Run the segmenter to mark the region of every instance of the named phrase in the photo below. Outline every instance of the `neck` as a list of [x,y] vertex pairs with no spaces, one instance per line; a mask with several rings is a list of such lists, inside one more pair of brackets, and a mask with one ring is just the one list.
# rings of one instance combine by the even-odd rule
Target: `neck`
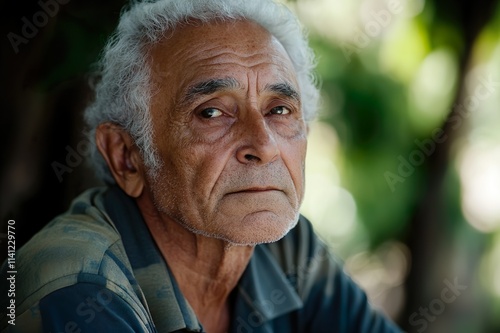
[[227,330],[229,323],[229,307],[228,301],[229,295],[236,285],[247,265],[253,252],[253,246],[236,246],[222,240],[194,233],[175,221],[161,213],[149,202],[138,198],[137,202],[146,223],[156,243],[174,276],[183,294],[208,332],[213,331],[222,331]]

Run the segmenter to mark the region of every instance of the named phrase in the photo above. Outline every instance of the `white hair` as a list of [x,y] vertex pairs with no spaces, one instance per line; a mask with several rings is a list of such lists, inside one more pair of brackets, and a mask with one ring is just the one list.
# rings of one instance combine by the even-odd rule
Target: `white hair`
[[153,90],[150,84],[152,70],[147,59],[148,53],[154,45],[160,41],[180,23],[185,23],[190,20],[198,20],[204,23],[216,20],[225,21],[245,19],[256,22],[272,34],[283,46],[290,58],[295,69],[300,90],[304,117],[306,121],[312,120],[316,113],[319,96],[313,71],[314,65],[314,55],[308,45],[306,36],[297,19],[286,6],[269,0],[147,0],[133,2],[122,12],[118,26],[105,47],[99,66],[99,74],[100,80],[95,87],[95,98],[85,111],[85,119],[89,128],[88,136],[91,143],[91,158],[99,177],[106,182],[114,184],[114,180],[103,158],[97,151],[95,141],[95,130],[98,125],[105,122],[112,122],[121,126],[131,135],[140,151],[146,167],[150,170],[155,170],[161,165],[153,139],[151,116],[149,110]]

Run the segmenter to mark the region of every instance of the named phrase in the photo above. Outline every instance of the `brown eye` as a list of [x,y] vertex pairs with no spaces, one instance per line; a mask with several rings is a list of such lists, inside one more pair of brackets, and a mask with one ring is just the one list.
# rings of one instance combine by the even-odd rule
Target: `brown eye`
[[202,110],[200,114],[203,118],[215,118],[220,116],[223,114],[220,110],[213,108],[208,108],[203,110]]
[[283,106],[279,106],[272,108],[270,111],[271,114],[282,115],[289,114],[290,112],[290,111],[287,107]]

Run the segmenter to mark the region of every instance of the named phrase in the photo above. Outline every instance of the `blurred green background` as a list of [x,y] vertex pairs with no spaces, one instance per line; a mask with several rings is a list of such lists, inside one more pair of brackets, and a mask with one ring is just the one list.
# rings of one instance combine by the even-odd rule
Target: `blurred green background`
[[[318,118],[311,126],[306,171],[306,195],[302,210],[345,265],[347,270],[367,291],[372,303],[392,318],[407,332],[500,333],[500,3],[495,0],[464,1],[438,0],[296,0],[283,2],[295,12],[307,30],[317,57],[317,76],[322,89],[323,100]],[[72,198],[88,187],[99,184],[83,161],[86,155],[81,115],[89,96],[88,75],[107,37],[115,27],[124,0],[96,1],[60,0],[57,6],[46,9],[37,1],[19,1],[2,11],[2,87],[3,97],[0,134],[2,147],[0,201],[2,233],[8,219],[16,219],[18,247],[55,216],[66,210]],[[26,21],[40,23],[33,30],[24,27]]]

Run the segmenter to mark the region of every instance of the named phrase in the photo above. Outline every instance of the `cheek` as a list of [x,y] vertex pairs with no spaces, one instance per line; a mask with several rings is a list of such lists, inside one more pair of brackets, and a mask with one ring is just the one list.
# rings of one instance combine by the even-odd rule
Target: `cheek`
[[192,143],[182,144],[176,146],[181,148],[170,150],[168,154],[163,158],[167,159],[171,156],[170,161],[165,161],[170,165],[169,169],[172,171],[171,176],[177,178],[175,191],[182,192],[184,197],[185,203],[191,202],[203,206],[207,205],[210,200],[213,189],[231,155],[232,148],[221,142],[209,145],[197,142]]
[[304,192],[305,163],[305,159],[307,148],[307,140],[304,134],[302,136],[293,140],[288,141],[285,145],[282,146],[282,158],[289,172],[293,182],[298,195],[301,200]]

